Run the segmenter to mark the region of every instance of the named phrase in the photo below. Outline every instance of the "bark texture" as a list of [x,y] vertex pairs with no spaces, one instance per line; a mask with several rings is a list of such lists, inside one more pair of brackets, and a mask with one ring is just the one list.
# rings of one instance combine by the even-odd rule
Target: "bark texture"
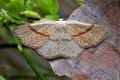
[[81,21],[82,22],[93,23],[97,24],[102,25],[105,27],[107,27],[111,28],[111,32],[109,37],[106,40],[96,47],[86,49],[83,53],[76,58],[68,59],[59,59],[51,61],[49,61],[52,67],[56,74],[60,75],[60,76],[64,75],[68,76],[72,78],[72,80],[120,80],[120,42],[120,1],[118,0],[86,0],[86,4],[80,7],[73,12],[68,19],[73,20]]

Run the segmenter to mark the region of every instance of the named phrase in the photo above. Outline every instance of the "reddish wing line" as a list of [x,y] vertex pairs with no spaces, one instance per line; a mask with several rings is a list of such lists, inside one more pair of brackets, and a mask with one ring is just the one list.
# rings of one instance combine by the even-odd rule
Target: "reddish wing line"
[[50,35],[47,35],[40,32],[38,32],[33,28],[29,25],[29,28],[34,32],[37,34],[39,34],[46,37],[50,37]]
[[78,36],[86,33],[90,31],[94,26],[92,26],[92,27],[83,32],[81,32],[75,35],[71,35],[74,37],[77,37]]

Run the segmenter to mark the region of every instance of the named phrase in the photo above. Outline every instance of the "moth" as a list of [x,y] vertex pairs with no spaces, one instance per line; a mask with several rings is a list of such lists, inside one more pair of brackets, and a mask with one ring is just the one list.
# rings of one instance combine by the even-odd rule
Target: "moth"
[[16,27],[15,32],[17,35],[21,40],[24,45],[34,49],[42,56],[47,59],[52,59],[60,57],[71,58],[75,57],[83,51],[83,49],[91,47],[96,46],[102,42],[105,38],[107,35],[109,31],[109,28],[100,25],[94,24],[90,24],[76,21],[70,20],[66,21],[39,21],[34,23],[28,24],[23,25],[19,26]]

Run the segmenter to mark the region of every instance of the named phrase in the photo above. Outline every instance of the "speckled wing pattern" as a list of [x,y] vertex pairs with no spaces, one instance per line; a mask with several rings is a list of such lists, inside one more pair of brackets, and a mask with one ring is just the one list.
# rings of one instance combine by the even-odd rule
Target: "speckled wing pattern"
[[103,42],[103,39],[107,36],[110,31],[110,29],[106,27],[100,25],[92,24],[80,23],[74,24],[76,23],[70,23],[66,25],[69,26],[69,32],[72,33],[73,37],[78,44],[83,48],[87,48],[98,45],[102,40]]
[[18,26],[15,30],[15,32],[20,39],[21,39],[22,43],[27,46],[36,50],[39,54],[45,58],[50,59],[61,57],[70,58],[75,57],[82,52],[83,49],[86,48],[94,46],[97,46],[106,36],[109,31],[109,29],[100,25],[96,25],[85,23],[80,22],[76,21],[41,21],[43,22],[38,21],[40,22],[35,22],[35,23]]
[[[35,49],[36,48],[42,45],[43,45],[43,44],[47,39],[49,36],[48,34],[51,34],[47,32],[46,27],[43,28],[43,27],[36,25],[38,26],[34,26],[34,28],[29,24],[26,25],[23,25],[19,26],[15,29],[15,33],[19,36],[23,44],[27,46]],[[36,28],[40,27],[39,28],[39,29]],[[41,32],[39,32],[40,29]]]

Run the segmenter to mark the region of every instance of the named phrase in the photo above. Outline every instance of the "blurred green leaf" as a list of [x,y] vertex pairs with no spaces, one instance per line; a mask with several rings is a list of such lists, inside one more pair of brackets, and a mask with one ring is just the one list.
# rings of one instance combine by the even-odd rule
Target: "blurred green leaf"
[[59,14],[58,13],[58,0],[51,0],[53,1],[48,0],[52,3],[48,3],[51,5],[49,5],[50,9],[50,13],[53,15]]
[[0,13],[0,27],[2,27],[4,23],[4,18],[3,13]]
[[58,0],[35,0],[38,6],[38,8],[39,6],[41,10],[45,13],[49,14],[54,15],[58,14]]
[[59,15],[47,15],[44,17],[50,20],[58,20],[59,19]]
[[24,51],[23,50],[23,47],[21,42],[19,38],[14,34],[12,33],[15,41],[17,44],[17,46],[20,52]]
[[9,0],[0,0],[0,8],[5,8],[5,4],[9,2]]
[[21,19],[20,15],[20,11],[21,12],[25,10],[24,1],[25,0],[11,0],[6,4],[6,8],[5,9],[9,15],[18,19]]
[[0,80],[7,80],[2,76],[0,76]]
[[36,19],[40,19],[41,17],[38,13],[34,11],[27,10],[20,13],[20,14],[25,16],[28,17],[35,18]]
[[19,25],[27,23],[27,21],[17,20],[19,19],[13,18],[11,22],[15,25],[15,24]]
[[2,15],[4,20],[2,21],[5,23],[11,21],[12,19],[7,13],[4,9],[1,9],[1,15]]
[[26,3],[26,10],[33,10],[33,0],[27,0]]

